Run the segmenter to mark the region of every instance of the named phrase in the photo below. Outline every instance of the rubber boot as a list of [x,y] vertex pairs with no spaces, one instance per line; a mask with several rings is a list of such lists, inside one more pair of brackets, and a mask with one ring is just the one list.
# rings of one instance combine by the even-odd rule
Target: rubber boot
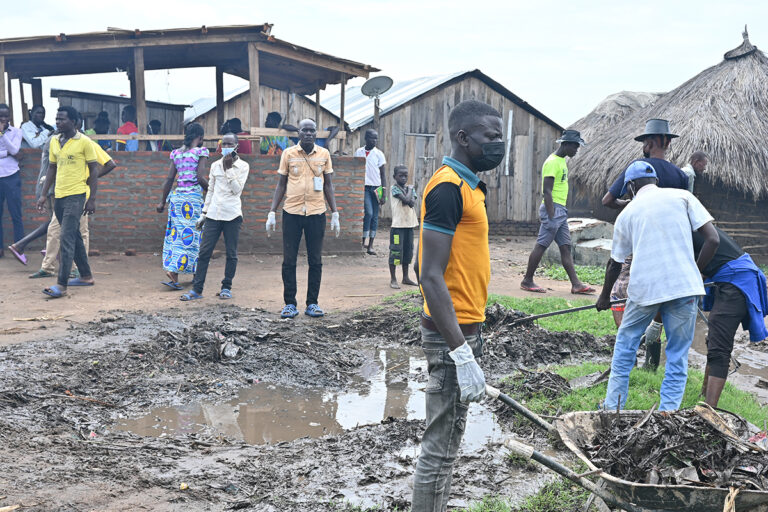
[[643,366],[643,369],[654,372],[656,371],[660,363],[661,341],[650,343],[646,342],[646,349],[645,362]]

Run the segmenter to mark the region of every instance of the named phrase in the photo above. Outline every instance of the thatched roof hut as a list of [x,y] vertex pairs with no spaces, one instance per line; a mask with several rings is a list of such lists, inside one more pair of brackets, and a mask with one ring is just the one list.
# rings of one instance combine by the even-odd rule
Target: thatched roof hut
[[631,161],[642,156],[641,145],[633,139],[642,132],[647,119],[661,118],[670,120],[672,131],[680,136],[673,140],[666,158],[680,166],[685,165],[694,151],[704,149],[710,156],[708,169],[703,177],[696,179],[694,192],[715,218],[718,225],[732,236],[757,260],[764,263],[768,262],[768,57],[750,43],[745,27],[743,44],[725,54],[722,62],[706,70],[645,106],[630,113],[632,104],[623,102],[626,107],[607,111],[600,107],[572,126],[586,135],[587,144],[569,164],[571,191],[569,199],[569,214],[577,216],[591,216],[612,222],[618,212],[602,207],[601,199],[612,182]]
[[[601,197],[615,178],[632,160],[641,156],[641,145],[633,139],[642,131],[646,120],[652,118],[668,119],[674,132],[681,136],[672,143],[666,158],[682,167],[695,150],[704,150],[711,156],[707,177],[714,185],[738,191],[754,201],[768,197],[768,57],[749,42],[745,27],[743,44],[726,54],[722,62],[705,70],[678,87],[645,106],[628,115],[607,129],[586,138],[588,145],[569,163],[570,179],[590,194]],[[585,133],[595,132],[591,122],[601,114],[594,112],[572,126]]]
[[583,138],[588,141],[595,140],[607,132],[609,128],[621,122],[630,115],[655,103],[664,93],[621,91],[605,98],[586,116],[573,123],[572,127],[580,130]]

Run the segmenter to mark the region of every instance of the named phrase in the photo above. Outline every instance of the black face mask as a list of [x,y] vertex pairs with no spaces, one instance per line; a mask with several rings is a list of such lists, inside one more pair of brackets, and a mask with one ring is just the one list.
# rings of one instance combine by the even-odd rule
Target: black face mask
[[482,148],[483,153],[481,157],[471,157],[470,160],[474,169],[479,172],[488,171],[497,167],[503,160],[506,153],[505,144],[502,140],[498,142],[490,142],[479,144]]

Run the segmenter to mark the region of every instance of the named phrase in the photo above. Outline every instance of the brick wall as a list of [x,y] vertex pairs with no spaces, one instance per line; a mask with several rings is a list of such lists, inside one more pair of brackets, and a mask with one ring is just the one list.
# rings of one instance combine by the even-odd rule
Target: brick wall
[[540,222],[525,222],[505,221],[503,222],[491,222],[489,226],[489,232],[491,236],[500,236],[504,235],[509,236],[537,236],[540,226]]
[[[160,215],[155,209],[160,199],[162,184],[168,172],[169,154],[161,152],[114,153],[118,168],[99,181],[96,213],[91,220],[91,248],[106,252],[121,252],[129,248],[142,252],[161,252],[168,210]],[[278,213],[278,232],[269,239],[266,234],[265,224],[277,180],[278,157],[256,155],[242,157],[251,165],[251,171],[242,196],[244,221],[239,244],[240,252],[282,253],[281,221]],[[326,253],[359,253],[359,242],[362,231],[364,176],[365,160],[361,158],[335,157],[333,178],[342,231],[338,239],[327,230],[324,248]],[[46,218],[35,210],[35,182],[39,172],[40,150],[23,149],[20,154],[25,231],[29,232]],[[3,214],[4,246],[12,242],[12,230],[6,209]],[[31,244],[28,251],[43,245],[44,238]]]

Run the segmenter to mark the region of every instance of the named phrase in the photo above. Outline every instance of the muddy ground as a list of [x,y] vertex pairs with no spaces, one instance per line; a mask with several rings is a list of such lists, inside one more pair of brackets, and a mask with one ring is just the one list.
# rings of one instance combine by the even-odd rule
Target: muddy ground
[[[70,299],[49,301],[42,293],[43,288],[55,283],[55,278],[29,279],[28,275],[38,269],[42,258],[37,241],[28,247],[29,265],[23,266],[7,253],[0,261],[0,274],[4,280],[0,295],[0,345],[26,341],[34,341],[65,332],[70,322],[86,322],[115,310],[138,311],[158,304],[160,308],[178,307],[187,311],[200,304],[219,304],[219,299],[215,295],[224,270],[225,258],[212,259],[202,301],[186,304],[179,301],[180,292],[171,291],[160,283],[167,280],[161,267],[160,255],[140,252],[137,256],[107,253],[89,258],[97,282],[93,288],[69,289]],[[387,260],[386,241],[383,237],[375,247],[379,252],[377,256],[325,255],[320,303],[325,311],[333,314],[376,304],[383,298],[398,292],[391,288]],[[240,254],[231,302],[244,308],[259,307],[276,312],[282,308],[281,256],[257,254]],[[490,244],[492,272],[491,293],[523,297],[540,296],[519,289],[531,248],[535,245],[535,238],[507,238],[493,237]],[[537,279],[538,283],[548,289],[548,296],[571,298],[569,282]],[[307,267],[305,258],[300,256],[297,274],[300,303],[306,286]],[[191,275],[182,275],[181,281],[186,287],[190,285]]]
[[[416,306],[416,297],[370,309],[312,320],[281,321],[276,314],[231,305],[165,312],[112,312],[93,322],[73,326],[64,336],[0,348],[0,461],[0,506],[18,504],[33,511],[138,510],[204,510],[315,511],[344,510],[352,504],[401,511],[408,508],[413,467],[424,422],[407,413],[382,418],[368,425],[327,430],[288,441],[250,444],[213,422],[205,426],[164,432],[158,437],[137,435],[121,426],[162,407],[180,409],[201,402],[222,410],[250,386],[278,386],[311,396],[319,389],[330,396],[356,389],[364,396],[375,385],[365,380],[386,349],[419,352],[416,316],[401,309]],[[572,333],[550,333],[535,327],[508,327],[516,312],[490,311],[486,356],[481,362],[491,383],[519,368],[545,363],[608,359],[613,340]],[[451,506],[462,506],[490,493],[517,498],[532,493],[552,476],[540,470],[520,470],[507,459],[501,442],[510,429],[503,421],[492,426],[495,433],[474,447],[462,449],[454,476]],[[387,382],[417,390],[427,382],[426,366],[413,357],[386,368]],[[424,398],[413,394],[412,401],[383,410],[404,411]],[[472,405],[473,409],[494,418],[487,405]],[[531,442],[544,449],[547,441],[534,435]],[[308,422],[301,412],[292,411],[295,420]]]

